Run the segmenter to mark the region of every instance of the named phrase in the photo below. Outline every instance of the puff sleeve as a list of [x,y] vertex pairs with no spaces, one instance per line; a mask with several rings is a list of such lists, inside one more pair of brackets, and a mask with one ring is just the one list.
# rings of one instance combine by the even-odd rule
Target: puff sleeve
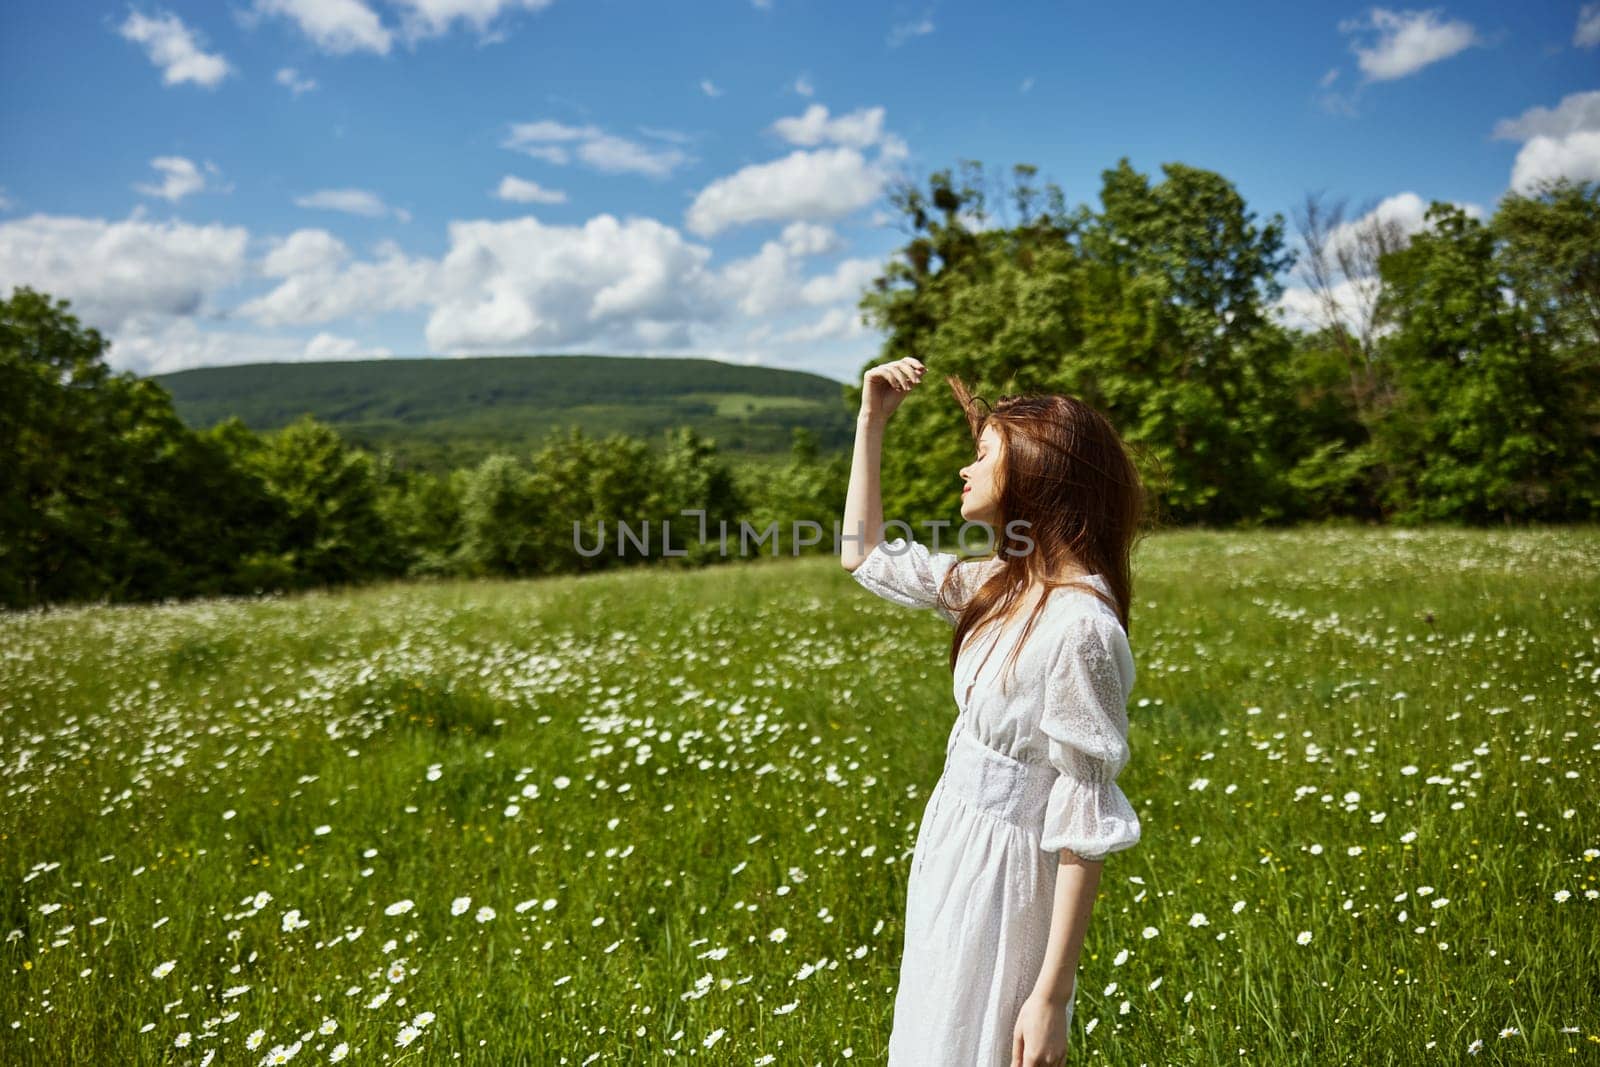
[[1126,701],[1136,676],[1127,638],[1119,624],[1101,615],[1073,620],[1051,660],[1045,682],[1041,727],[1048,740],[1049,761],[1058,773],[1047,802],[1040,847],[1053,853],[1065,849],[1087,860],[1103,860],[1109,853],[1130,848],[1138,842],[1141,830],[1137,814],[1115,780],[1130,758]]
[[857,582],[878,596],[907,607],[935,609],[947,622],[954,624],[957,616],[937,603],[937,594],[960,560],[954,553],[932,553],[922,544],[901,537],[890,541],[880,541],[851,573]]

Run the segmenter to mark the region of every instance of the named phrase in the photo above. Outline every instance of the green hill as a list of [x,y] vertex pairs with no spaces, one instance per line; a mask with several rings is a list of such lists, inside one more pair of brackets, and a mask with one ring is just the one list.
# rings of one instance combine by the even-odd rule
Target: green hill
[[207,427],[235,414],[254,430],[276,429],[307,413],[338,428],[347,439],[368,449],[392,451],[407,465],[439,469],[471,465],[493,451],[523,452],[534,447],[550,431],[576,425],[598,436],[619,432],[653,439],[670,426],[689,425],[716,442],[721,452],[766,458],[787,453],[796,426],[812,430],[823,453],[849,447],[853,423],[840,382],[808,372],[728,364],[701,358],[610,357],[585,355],[393,359],[312,363],[269,363],[197,369],[153,376],[173,396],[179,415],[193,427]]

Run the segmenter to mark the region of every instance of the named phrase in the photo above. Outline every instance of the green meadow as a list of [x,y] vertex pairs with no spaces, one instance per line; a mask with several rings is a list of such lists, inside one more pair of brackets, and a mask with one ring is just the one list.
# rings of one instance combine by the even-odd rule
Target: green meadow
[[[470,1063],[475,1064],[880,1064],[884,1060],[900,953],[908,860],[953,716],[946,623],[873,597],[828,557],[514,582],[402,583],[327,594],[0,614],[0,1064]],[[1078,975],[1070,1063],[1600,1063],[1600,535],[1588,527],[1522,530],[1318,529],[1157,534],[1137,552],[1130,765],[1120,780],[1144,823],[1140,845],[1109,857]]]

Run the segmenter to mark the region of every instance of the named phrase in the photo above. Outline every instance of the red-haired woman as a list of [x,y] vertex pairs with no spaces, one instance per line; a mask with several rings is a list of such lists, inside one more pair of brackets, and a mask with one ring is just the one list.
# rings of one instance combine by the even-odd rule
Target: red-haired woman
[[963,469],[962,517],[996,531],[996,553],[971,562],[903,538],[884,541],[879,469],[884,423],[925,374],[923,363],[910,356],[867,371],[845,508],[842,564],[869,590],[900,605],[933,609],[954,626],[950,658],[958,714],[950,733],[945,764],[920,823],[909,876],[902,961],[888,1054],[892,1067],[1031,1067],[1065,1062],[1078,960],[1105,857],[1139,841],[1140,820],[1115,780],[1130,757],[1126,703],[1136,675],[1128,641],[1132,551],[1144,513],[1144,492],[1135,466],[1115,429],[1101,413],[1071,396],[1007,396],[983,413],[959,378],[948,379],[975,438],[975,460]]

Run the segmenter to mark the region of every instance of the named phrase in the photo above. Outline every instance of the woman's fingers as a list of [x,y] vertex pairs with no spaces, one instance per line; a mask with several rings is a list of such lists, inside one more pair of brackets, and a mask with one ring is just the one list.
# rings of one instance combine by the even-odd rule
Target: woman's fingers
[[898,391],[907,392],[920,382],[926,369],[922,363],[914,357],[905,357],[871,369],[866,373],[867,380],[875,377]]

